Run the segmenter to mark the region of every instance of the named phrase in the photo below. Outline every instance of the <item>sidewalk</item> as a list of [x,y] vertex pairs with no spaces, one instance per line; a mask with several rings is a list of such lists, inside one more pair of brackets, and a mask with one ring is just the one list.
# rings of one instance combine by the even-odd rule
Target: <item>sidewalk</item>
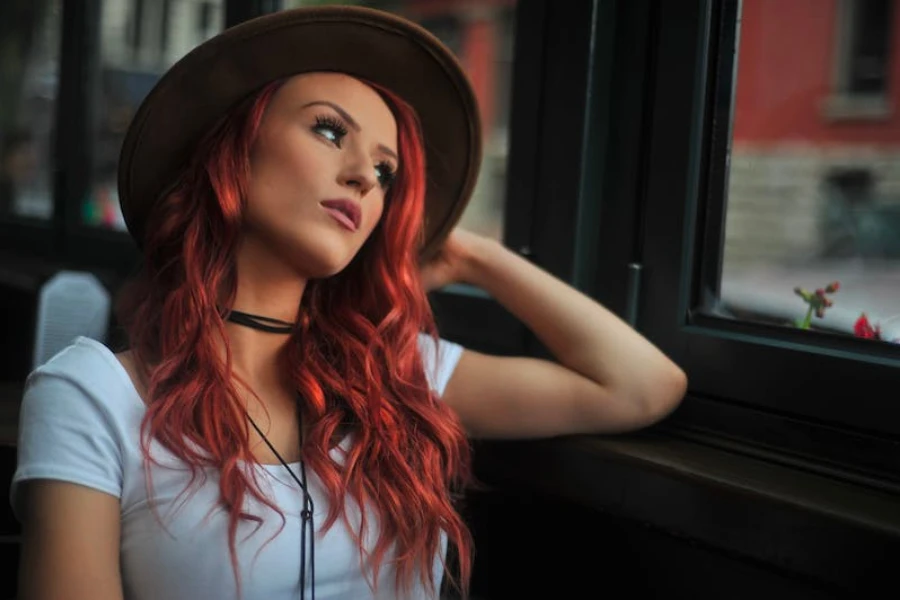
[[840,281],[840,289],[830,297],[835,304],[826,311],[824,319],[812,318],[815,324],[852,334],[854,323],[865,312],[873,326],[880,325],[885,339],[891,340],[900,338],[900,261],[864,261],[863,260],[820,261],[802,266],[774,266],[724,270],[721,294],[721,300],[726,308],[756,312],[787,320],[803,319],[808,305],[794,293],[794,288],[800,286],[811,292],[833,281]]

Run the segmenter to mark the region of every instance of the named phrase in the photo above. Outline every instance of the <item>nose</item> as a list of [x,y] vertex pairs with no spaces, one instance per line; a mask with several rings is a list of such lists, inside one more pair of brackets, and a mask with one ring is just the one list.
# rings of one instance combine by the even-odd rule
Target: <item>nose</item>
[[377,184],[375,172],[375,167],[372,163],[372,160],[361,152],[346,152],[346,159],[339,176],[340,184],[346,187],[355,189],[358,193],[360,197],[363,197]]

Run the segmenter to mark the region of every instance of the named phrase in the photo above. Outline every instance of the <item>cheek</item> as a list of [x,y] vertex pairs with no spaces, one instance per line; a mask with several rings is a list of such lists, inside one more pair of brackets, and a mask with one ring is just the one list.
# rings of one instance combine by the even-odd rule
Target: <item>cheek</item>
[[312,191],[311,189],[327,170],[328,165],[321,150],[317,151],[308,140],[302,139],[299,134],[286,133],[281,135],[267,137],[251,162],[250,202],[282,205],[286,203],[296,205],[298,198]]

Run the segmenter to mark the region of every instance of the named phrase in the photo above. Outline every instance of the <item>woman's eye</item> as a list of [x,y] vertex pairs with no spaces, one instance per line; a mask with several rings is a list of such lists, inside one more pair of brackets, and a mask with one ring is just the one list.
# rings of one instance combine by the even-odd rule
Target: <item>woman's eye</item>
[[340,148],[341,141],[347,134],[347,129],[339,120],[331,116],[317,116],[313,131]]
[[390,164],[383,162],[376,166],[376,172],[379,183],[383,189],[388,189],[394,181],[396,174]]
[[340,137],[333,130],[325,127],[319,129],[319,133],[328,140],[336,143],[340,141]]

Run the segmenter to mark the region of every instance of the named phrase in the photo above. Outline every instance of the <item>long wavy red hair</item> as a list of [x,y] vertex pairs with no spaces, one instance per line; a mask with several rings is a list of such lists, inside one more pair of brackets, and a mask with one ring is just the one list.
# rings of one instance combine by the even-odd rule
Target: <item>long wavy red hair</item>
[[[360,530],[351,530],[360,549],[360,562],[371,561],[373,586],[390,554],[399,591],[408,591],[418,572],[421,582],[435,592],[431,561],[439,554],[442,530],[457,552],[458,572],[444,575],[465,594],[470,578],[472,547],[471,536],[450,495],[471,482],[470,450],[459,420],[429,389],[418,345],[420,331],[438,340],[430,305],[419,281],[417,254],[422,235],[425,191],[425,157],[416,113],[406,102],[382,87],[369,83],[389,105],[398,125],[399,170],[387,198],[382,220],[349,266],[332,278],[309,281],[298,310],[300,319],[282,360],[298,392],[299,416],[309,427],[301,455],[327,489],[329,512],[320,534],[341,518],[349,525],[344,509],[348,497],[374,511],[379,532],[374,548],[363,548],[363,534],[371,519],[364,519]],[[207,467],[219,471],[220,502],[229,514],[229,549],[237,585],[241,588],[234,536],[241,521],[262,521],[243,509],[250,496],[285,516],[263,493],[243,464],[252,463],[247,415],[230,372],[230,355],[223,317],[234,300],[237,280],[235,253],[240,234],[250,169],[250,154],[268,103],[281,84],[272,83],[227,115],[204,139],[173,191],[158,203],[148,221],[142,273],[123,291],[118,310],[132,353],[146,376],[147,410],[142,425],[142,451],[151,462],[150,443],[154,439],[191,466],[192,485]],[[342,464],[335,463],[328,451],[349,424],[352,444]],[[226,342],[225,360],[221,355],[218,339]]]

